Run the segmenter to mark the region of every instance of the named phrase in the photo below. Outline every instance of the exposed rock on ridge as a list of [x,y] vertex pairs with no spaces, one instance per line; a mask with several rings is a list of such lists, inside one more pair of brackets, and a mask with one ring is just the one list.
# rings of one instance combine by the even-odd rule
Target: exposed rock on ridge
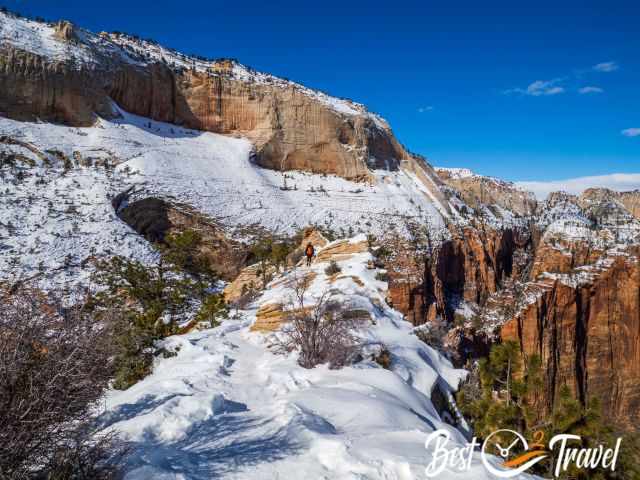
[[533,194],[522,190],[511,183],[495,178],[475,174],[467,169],[458,169],[436,168],[436,173],[445,183],[459,191],[464,202],[475,209],[479,209],[483,205],[489,206],[496,205],[501,208],[523,216],[528,216],[534,214],[537,203]]

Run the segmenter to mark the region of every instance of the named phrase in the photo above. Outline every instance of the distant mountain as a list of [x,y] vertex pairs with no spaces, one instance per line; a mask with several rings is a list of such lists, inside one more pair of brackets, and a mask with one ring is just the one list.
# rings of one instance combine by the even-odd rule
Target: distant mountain
[[462,198],[466,203],[476,208],[482,205],[492,206],[524,216],[532,215],[535,211],[536,201],[534,195],[517,186],[513,183],[491,177],[479,175],[466,168],[450,168],[436,167],[436,172],[445,183],[461,192]]

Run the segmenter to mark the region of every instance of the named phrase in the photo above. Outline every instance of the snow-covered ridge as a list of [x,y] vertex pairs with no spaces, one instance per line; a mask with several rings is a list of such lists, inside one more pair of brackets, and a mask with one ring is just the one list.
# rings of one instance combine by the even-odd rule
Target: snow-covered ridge
[[365,115],[371,117],[379,127],[389,129],[387,122],[379,116],[368,111],[364,105],[348,99],[331,96],[323,92],[306,87],[296,82],[278,77],[267,73],[259,72],[232,59],[216,59],[210,60],[183,54],[173,49],[167,48],[153,41],[136,38],[122,33],[110,33],[102,32],[100,36],[123,48],[129,56],[134,58],[143,64],[162,62],[173,68],[194,70],[201,73],[216,75],[223,73],[243,82],[274,86],[285,89],[292,88],[323,103],[338,112],[349,116],[358,115]]
[[[238,312],[238,317],[214,328],[165,339],[162,346],[177,355],[169,358],[157,358],[153,374],[127,390],[108,392],[100,420],[105,428],[120,433],[135,446],[125,470],[125,480],[160,479],[287,479],[303,473],[309,479],[361,480],[420,479],[436,453],[432,448],[425,448],[425,438],[437,428],[451,432],[453,444],[465,445],[463,433],[446,421],[455,422],[448,412],[439,412],[430,398],[435,387],[448,399],[466,372],[454,369],[446,358],[413,335],[413,327],[383,301],[386,284],[375,279],[376,271],[366,267],[372,256],[366,251],[338,261],[344,275],[332,280],[323,272],[329,262],[319,262],[287,272],[269,285],[264,296],[278,303],[286,301],[286,279],[293,275],[317,275],[308,293],[311,298],[329,288],[346,301],[368,311],[372,318],[357,330],[363,346],[362,361],[335,371],[324,364],[308,370],[298,366],[295,353],[277,353],[270,347],[273,336],[250,331],[256,316],[256,306]],[[449,469],[437,478],[487,480],[491,477],[475,452],[468,472]],[[377,365],[372,356],[382,345],[391,353],[389,369]],[[522,474],[518,479],[533,478]]]
[[477,179],[478,180],[489,181],[501,187],[528,193],[528,191],[517,184],[513,182],[490,176],[478,174],[467,168],[449,167],[434,167],[435,171],[443,174],[453,180]]
[[56,62],[67,62],[76,68],[87,67],[95,67],[110,58],[125,61],[129,63],[136,63],[135,59],[129,57],[125,51],[114,43],[106,41],[101,37],[85,30],[76,28],[75,32],[76,39],[72,41],[66,41],[56,35],[56,25],[15,16],[9,13],[0,12],[0,48],[11,47],[41,56]]
[[224,75],[243,82],[267,85],[285,89],[294,89],[320,102],[337,112],[346,116],[362,115],[371,118],[379,128],[389,129],[387,122],[379,116],[368,111],[364,105],[350,100],[331,96],[323,92],[306,87],[298,83],[265,73],[261,73],[230,59],[216,59],[212,60],[183,54],[175,50],[163,46],[153,41],[140,39],[123,33],[111,33],[103,32],[97,34],[74,26],[75,40],[66,41],[56,36],[56,25],[18,17],[8,13],[0,12],[0,47],[10,46],[49,58],[54,61],[71,61],[76,67],[87,66],[99,66],[114,59],[135,65],[146,66],[160,61],[176,71],[189,69],[211,75]]

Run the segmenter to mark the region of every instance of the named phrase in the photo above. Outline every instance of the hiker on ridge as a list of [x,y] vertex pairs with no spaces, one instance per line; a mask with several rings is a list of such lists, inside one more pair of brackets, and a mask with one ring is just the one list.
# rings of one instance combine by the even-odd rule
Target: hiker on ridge
[[306,265],[309,266],[311,265],[312,258],[314,255],[315,251],[313,245],[309,242],[305,249],[305,253],[307,260]]

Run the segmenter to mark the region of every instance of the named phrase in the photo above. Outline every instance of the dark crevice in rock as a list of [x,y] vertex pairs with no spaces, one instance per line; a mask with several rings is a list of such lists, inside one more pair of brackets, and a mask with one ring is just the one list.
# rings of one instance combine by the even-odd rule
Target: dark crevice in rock
[[168,216],[168,212],[169,206],[165,201],[157,198],[146,198],[127,205],[118,212],[119,217],[132,228],[150,242],[155,243],[164,241],[165,236],[171,225]]

